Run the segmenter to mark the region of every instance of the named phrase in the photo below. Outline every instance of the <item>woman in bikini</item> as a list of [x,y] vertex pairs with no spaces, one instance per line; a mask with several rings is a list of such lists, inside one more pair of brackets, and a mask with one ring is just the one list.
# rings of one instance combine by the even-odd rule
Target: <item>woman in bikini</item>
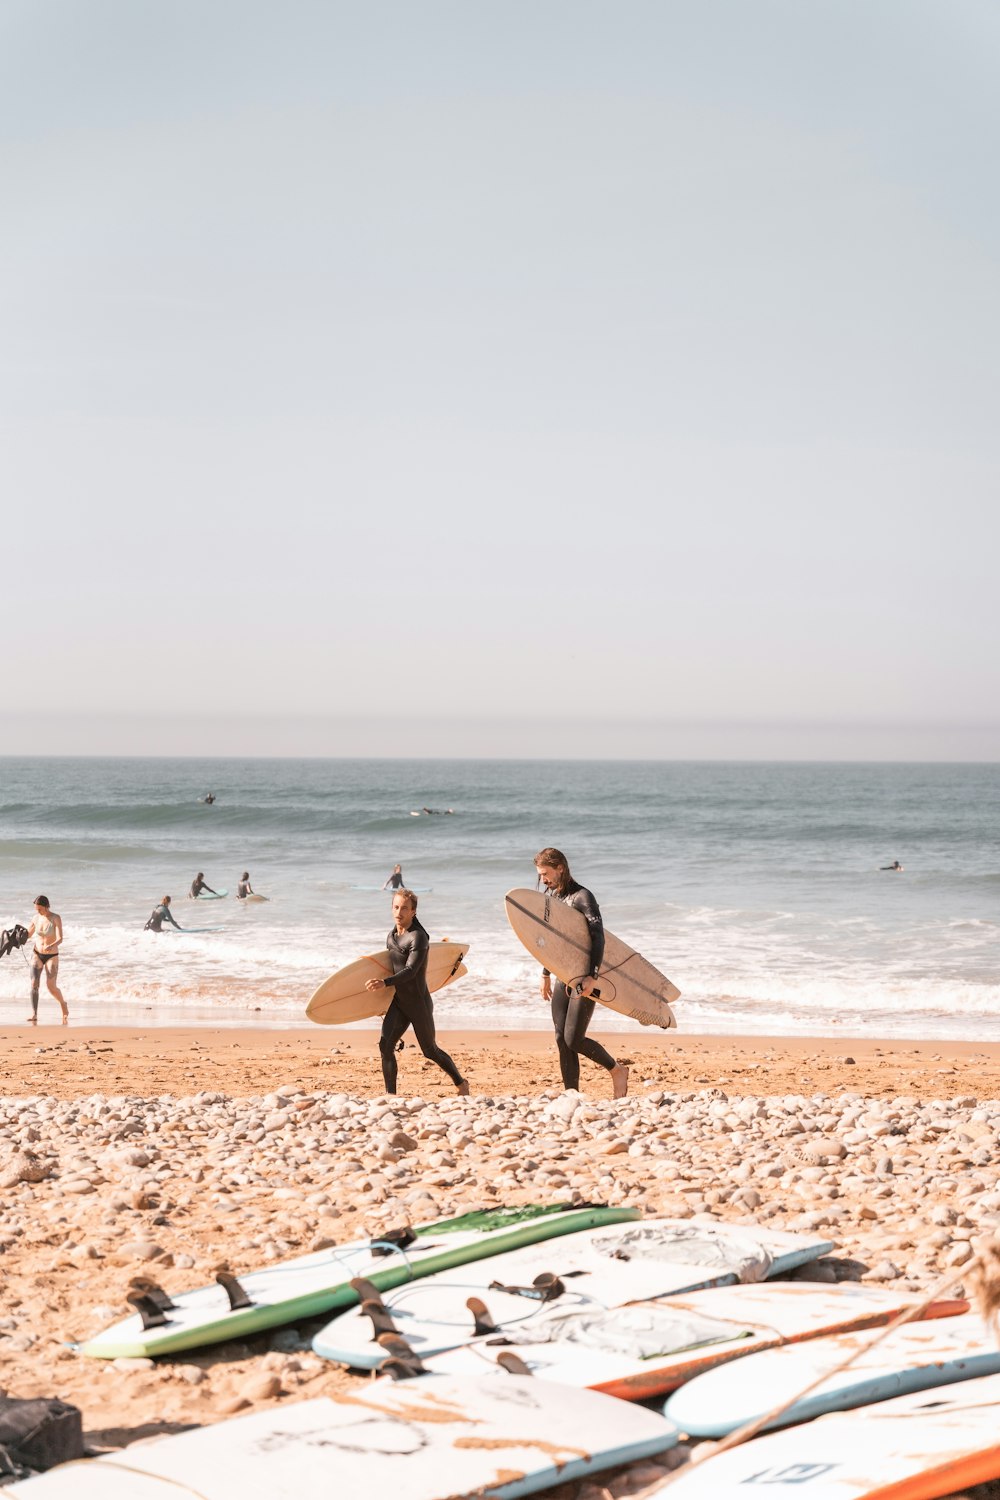
[[62,917],[51,911],[48,898],[42,894],[34,901],[36,916],[28,928],[28,936],[35,940],[30,961],[32,1015],[28,1019],[30,1024],[37,1025],[38,1002],[41,976],[44,971],[49,992],[58,1002],[62,1011],[62,1024],[67,1025],[69,1017],[68,1008],[57,983],[59,959],[59,948],[63,939]]

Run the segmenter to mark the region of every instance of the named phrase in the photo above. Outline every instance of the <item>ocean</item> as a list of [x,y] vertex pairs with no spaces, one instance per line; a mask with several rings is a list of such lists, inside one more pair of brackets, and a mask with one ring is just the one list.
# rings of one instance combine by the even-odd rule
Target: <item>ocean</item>
[[[109,1023],[304,1024],[304,1006],[321,979],[356,956],[384,946],[391,900],[377,889],[397,861],[420,896],[419,916],[433,936],[470,941],[469,974],[435,1001],[440,1026],[548,1028],[548,1013],[538,994],[538,969],[508,929],[501,900],[507,888],[534,885],[533,854],[550,843],[566,852],[576,879],[594,890],[608,925],[679,985],[678,1020],[681,1031],[995,1039],[1000,1021],[1000,769],[996,765],[399,760],[256,760],[0,758],[0,927],[31,920],[35,895],[46,893],[65,924],[60,980],[74,1019]],[[27,967],[16,951],[0,961],[0,1022],[22,1022],[28,1014]],[[180,923],[219,931],[156,936],[142,929],[150,910],[166,892]],[[195,904],[184,898],[198,870],[229,899]],[[243,868],[269,903],[243,906],[232,899]],[[622,1030],[635,1024],[600,1009],[598,1030]],[[41,1019],[58,1018],[42,986]],[[900,875],[879,870],[897,858],[906,867]],[[425,805],[442,815],[411,816]]]

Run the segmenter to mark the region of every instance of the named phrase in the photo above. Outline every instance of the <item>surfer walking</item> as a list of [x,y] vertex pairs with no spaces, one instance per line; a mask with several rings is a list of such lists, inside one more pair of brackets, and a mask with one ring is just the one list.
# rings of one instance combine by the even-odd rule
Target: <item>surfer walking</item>
[[387,878],[382,888],[383,891],[391,888],[394,892],[404,886],[404,880],[400,865],[396,864],[392,872]]
[[161,903],[155,907],[148,920],[144,925],[144,929],[157,933],[162,931],[164,921],[168,922],[180,931],[184,930],[177,923],[170,910],[171,898],[168,894],[161,897]]
[[198,872],[191,886],[189,894],[190,898],[198,898],[204,890],[213,895],[218,894],[204,881],[204,872]]
[[554,984],[550,972],[542,969],[541,996],[550,1003],[564,1089],[579,1089],[581,1054],[604,1068],[611,1074],[614,1099],[626,1097],[629,1072],[628,1065],[620,1063],[599,1043],[586,1035],[596,1004],[591,998],[604,954],[605,940],[603,923],[599,907],[593,893],[573,880],[565,854],[551,846],[539,852],[534,861],[538,876],[544,886],[566,904],[581,912],[587,922],[591,943],[590,962],[587,975],[572,988],[557,979]]
[[28,937],[34,939],[31,958],[29,962],[32,1014],[28,1019],[30,1024],[37,1025],[37,1017],[41,976],[45,974],[48,991],[58,1002],[61,1008],[63,1025],[68,1024],[69,1014],[68,1007],[57,983],[59,962],[59,949],[64,936],[61,916],[51,911],[49,899],[41,894],[34,902],[36,915],[27,930]]
[[391,976],[367,981],[366,989],[373,992],[390,986],[395,993],[383,1020],[379,1047],[386,1092],[395,1095],[397,1082],[396,1046],[411,1025],[422,1054],[438,1065],[451,1079],[460,1094],[469,1095],[469,1087],[451,1057],[437,1044],[432,999],[425,979],[429,953],[429,935],[417,918],[418,897],[411,891],[402,886],[394,893],[392,905],[394,926],[387,935],[386,945],[393,971]]

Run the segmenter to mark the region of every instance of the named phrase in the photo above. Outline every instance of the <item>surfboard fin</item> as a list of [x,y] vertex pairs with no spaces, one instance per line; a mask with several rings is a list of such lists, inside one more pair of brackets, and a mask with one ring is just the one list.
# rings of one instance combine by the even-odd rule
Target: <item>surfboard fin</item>
[[219,1271],[215,1278],[216,1282],[224,1288],[229,1299],[231,1312],[255,1305],[235,1276],[225,1271]]
[[414,1231],[408,1225],[401,1228],[387,1231],[373,1239],[369,1247],[373,1255],[377,1257],[385,1256],[405,1249],[416,1241],[417,1237]]
[[427,1373],[426,1368],[410,1344],[398,1334],[381,1334],[377,1340],[390,1357],[382,1365],[381,1370],[395,1380],[409,1379]]
[[475,1336],[497,1333],[501,1331],[494,1322],[485,1303],[480,1298],[471,1297],[466,1301],[466,1306],[473,1315]]
[[167,1292],[156,1283],[141,1277],[134,1279],[131,1283],[131,1290],[136,1293],[145,1295],[156,1307],[163,1311],[176,1310],[176,1305]]
[[544,1303],[552,1301],[563,1295],[566,1289],[562,1280],[553,1273],[542,1273],[533,1280],[532,1286],[509,1285],[494,1281],[490,1283],[489,1290],[495,1290],[509,1294],[538,1300]]
[[391,1314],[380,1298],[377,1302],[370,1300],[364,1300],[361,1304],[361,1312],[371,1320],[373,1328],[373,1341],[378,1340],[385,1335],[398,1335],[398,1330]]
[[511,1351],[504,1351],[497,1356],[497,1364],[510,1374],[525,1376],[532,1376],[533,1372],[525,1362],[516,1354]]
[[360,1303],[369,1303],[384,1307],[384,1302],[380,1291],[370,1280],[360,1277],[352,1279],[349,1284],[356,1294]]
[[172,1321],[167,1317],[165,1312],[147,1293],[137,1292],[128,1293],[127,1300],[141,1318],[143,1331],[167,1325]]

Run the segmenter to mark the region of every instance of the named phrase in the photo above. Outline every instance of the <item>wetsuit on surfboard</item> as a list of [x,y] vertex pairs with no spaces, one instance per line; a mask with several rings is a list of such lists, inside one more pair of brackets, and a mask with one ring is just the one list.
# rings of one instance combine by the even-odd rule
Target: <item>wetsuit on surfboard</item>
[[384,977],[384,984],[393,988],[394,996],[383,1020],[379,1046],[386,1093],[395,1094],[397,1081],[396,1045],[411,1025],[422,1054],[441,1068],[458,1087],[463,1083],[462,1076],[451,1057],[437,1045],[432,1000],[426,981],[430,937],[415,915],[409,928],[400,934],[394,926],[388,934],[386,944],[393,970],[393,975]]

